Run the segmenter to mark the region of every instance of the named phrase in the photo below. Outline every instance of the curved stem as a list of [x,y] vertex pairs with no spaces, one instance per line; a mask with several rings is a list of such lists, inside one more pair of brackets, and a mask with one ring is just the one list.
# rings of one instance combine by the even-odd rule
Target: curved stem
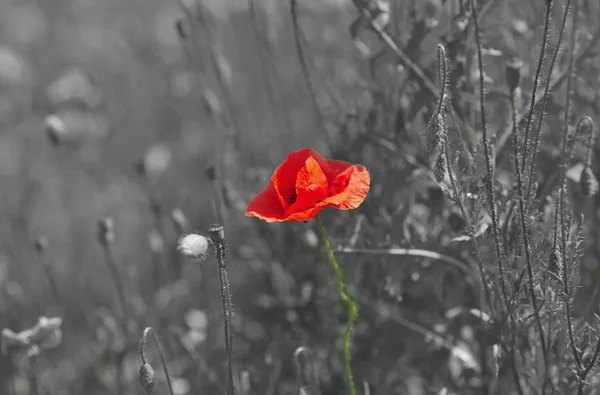
[[142,337],[140,351],[140,356],[143,364],[146,364],[147,362],[145,351],[145,347],[147,342],[148,335],[151,334],[157,348],[161,363],[166,379],[170,395],[174,395],[170,375],[168,371],[167,365],[165,361],[161,346],[157,335],[152,327],[147,327],[144,331]]
[[334,252],[329,241],[328,235],[319,214],[316,217],[316,221],[321,234],[328,257],[336,276],[337,288],[340,299],[346,306],[347,310],[347,320],[344,335],[343,344],[345,364],[345,373],[351,395],[357,395],[356,387],[351,367],[351,354],[350,345],[352,330],[357,318],[357,314],[358,310],[356,302],[352,298],[352,297],[347,291],[344,283],[343,274],[335,256]]

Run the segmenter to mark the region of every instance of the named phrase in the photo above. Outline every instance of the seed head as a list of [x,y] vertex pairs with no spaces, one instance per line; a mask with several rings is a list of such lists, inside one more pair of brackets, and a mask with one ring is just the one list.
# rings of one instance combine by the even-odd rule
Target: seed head
[[598,191],[600,187],[599,183],[593,172],[590,167],[586,165],[581,173],[580,182],[579,182],[582,193],[585,197],[591,197],[595,195]]
[[218,224],[213,224],[209,229],[209,230],[210,237],[214,244],[225,242],[225,235],[223,226]]
[[188,235],[180,237],[178,242],[178,246],[177,248],[181,253],[190,258],[197,259],[201,261],[207,257],[209,253],[209,240],[204,236],[196,234],[188,234]]
[[434,171],[435,177],[438,183],[441,183],[444,179],[446,175],[447,171],[446,160],[446,156],[444,152],[443,152],[438,155],[434,167]]
[[512,93],[518,86],[520,81],[522,64],[523,64],[521,60],[517,58],[512,58],[507,64],[505,68],[505,76],[508,87]]
[[155,387],[155,372],[151,365],[147,363],[143,363],[140,367],[138,380],[140,384],[147,394],[151,394]]
[[429,121],[426,139],[426,147],[429,153],[434,153],[441,149],[443,145],[443,142],[447,135],[447,127],[445,119],[441,113],[438,113]]

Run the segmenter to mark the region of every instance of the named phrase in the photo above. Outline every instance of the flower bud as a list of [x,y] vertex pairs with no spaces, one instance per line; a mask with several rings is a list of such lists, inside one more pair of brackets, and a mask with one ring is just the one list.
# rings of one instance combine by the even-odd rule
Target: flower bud
[[441,183],[444,179],[446,175],[447,171],[446,157],[444,153],[440,153],[437,158],[434,167],[434,171],[435,177],[438,183]]
[[562,257],[561,253],[558,248],[554,248],[549,255],[548,270],[551,274],[555,276],[559,279],[562,277]]
[[429,121],[426,139],[426,147],[429,153],[434,153],[442,148],[444,139],[446,138],[447,132],[447,126],[444,118],[441,113],[438,113]]
[[138,380],[140,384],[147,394],[151,394],[155,387],[155,374],[154,370],[151,365],[147,363],[143,363],[140,367],[139,373]]
[[600,186],[597,179],[592,171],[589,166],[585,166],[583,170],[580,178],[580,182],[579,182],[582,193],[585,197],[591,197],[595,195],[598,191]]
[[512,58],[507,64],[505,68],[505,76],[508,87],[512,93],[518,86],[520,81],[522,64],[522,61],[517,58]]
[[589,135],[593,132],[594,124],[592,118],[586,115],[586,116],[581,117],[577,124],[576,131],[576,135],[578,136],[585,135]]
[[209,242],[207,238],[201,235],[195,234],[189,234],[179,238],[178,245],[177,249],[183,254],[187,257],[197,259],[202,261],[208,256],[209,250]]

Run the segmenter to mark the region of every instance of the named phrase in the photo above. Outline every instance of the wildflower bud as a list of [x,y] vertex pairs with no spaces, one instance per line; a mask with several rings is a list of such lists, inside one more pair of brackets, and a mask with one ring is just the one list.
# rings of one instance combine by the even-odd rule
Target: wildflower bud
[[33,247],[36,252],[36,253],[40,254],[44,252],[44,250],[48,247],[49,243],[47,238],[42,236],[37,238],[33,241]]
[[559,279],[562,277],[562,257],[561,253],[558,248],[554,248],[551,252],[549,256],[548,271]]
[[429,153],[434,153],[442,148],[444,139],[446,138],[447,132],[447,126],[444,118],[441,113],[438,113],[429,121],[426,139],[426,147]]
[[147,363],[143,363],[140,367],[139,371],[139,375],[138,379],[140,384],[147,394],[151,394],[155,387],[155,374],[154,370],[151,365]]
[[316,372],[315,365],[312,353],[308,348],[301,346],[295,350],[293,355],[296,369],[297,380],[301,383],[302,387],[306,387],[310,388],[318,386],[318,378]]
[[213,165],[209,165],[205,170],[205,174],[208,179],[212,182],[216,181],[217,177],[216,167]]
[[209,242],[207,238],[201,235],[195,234],[188,234],[188,235],[180,237],[177,248],[181,253],[190,258],[197,259],[201,261],[205,259],[208,255],[209,251]]
[[435,177],[438,183],[441,183],[444,179],[447,172],[446,159],[446,157],[444,153],[442,153],[444,152],[440,153],[436,160],[434,167],[434,171]]
[[114,242],[115,238],[114,231],[114,220],[110,217],[106,217],[98,220],[98,240],[102,246],[106,247],[110,244]]
[[187,232],[190,226],[187,218],[183,212],[180,208],[176,208],[172,210],[171,215],[171,219],[173,222],[178,232],[179,233],[183,233]]
[[591,117],[590,117],[586,115],[586,116],[581,117],[577,124],[576,133],[577,136],[585,135],[589,135],[593,133],[594,123]]
[[600,186],[597,179],[592,171],[589,166],[585,166],[583,170],[580,178],[580,182],[579,182],[582,193],[585,197],[591,197],[595,195],[598,191]]
[[52,145],[57,146],[61,144],[67,134],[67,127],[65,123],[59,116],[55,115],[49,115],[44,119],[45,129],[48,137]]
[[505,76],[508,87],[511,92],[515,90],[518,86],[520,81],[521,73],[522,61],[517,58],[512,58],[507,64],[505,68]]

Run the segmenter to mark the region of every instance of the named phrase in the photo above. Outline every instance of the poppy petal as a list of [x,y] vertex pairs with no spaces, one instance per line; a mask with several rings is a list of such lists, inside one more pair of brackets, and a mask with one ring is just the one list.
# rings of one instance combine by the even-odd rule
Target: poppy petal
[[315,207],[317,203],[325,199],[329,196],[329,191],[327,178],[318,162],[313,157],[309,157],[306,161],[304,167],[297,173],[296,183],[295,200],[293,204],[287,208],[285,215],[286,217],[294,213],[301,212]]
[[256,196],[249,204],[245,213],[246,216],[254,216],[269,222],[285,221],[284,216],[285,210],[281,204],[279,197],[272,181],[271,180],[265,190]]
[[292,213],[283,220],[287,221],[307,221],[314,218],[321,211],[328,206],[320,204],[319,202],[316,206],[300,212],[296,212]]
[[355,209],[363,202],[367,195],[370,187],[370,175],[364,167],[359,165],[352,165],[336,177],[330,186],[330,197],[320,203],[340,209],[345,210]]
[[296,184],[298,172],[305,166],[307,159],[312,157],[322,168],[327,166],[327,162],[316,151],[306,148],[288,154],[287,158],[275,171],[271,179],[273,183],[281,204],[286,209],[295,202],[296,190]]
[[326,173],[328,180],[331,184],[336,177],[341,173],[347,169],[352,166],[351,164],[343,161],[333,160],[326,160],[327,166],[324,170]]

